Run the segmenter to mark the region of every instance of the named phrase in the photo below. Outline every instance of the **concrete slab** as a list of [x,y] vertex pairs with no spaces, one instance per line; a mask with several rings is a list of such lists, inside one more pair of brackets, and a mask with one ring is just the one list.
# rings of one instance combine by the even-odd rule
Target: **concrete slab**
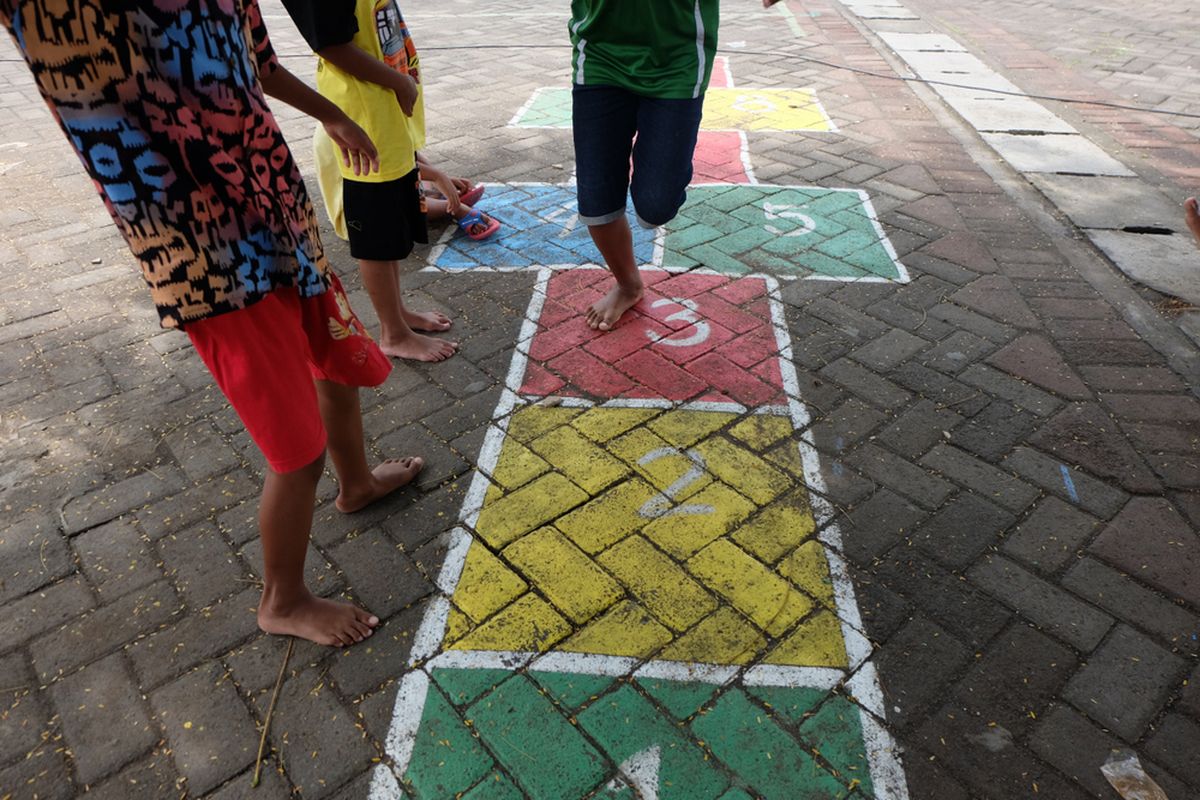
[[1086,138],[1078,134],[1016,135],[1005,133],[983,133],[983,139],[1017,170],[1029,173],[1060,173],[1117,176],[1135,176],[1134,172]]
[[1168,235],[1133,234],[1120,231],[1089,231],[1089,237],[1124,273],[1137,282],[1169,295],[1175,296],[1194,304],[1200,304],[1200,282],[1195,278],[1198,259],[1194,240],[1181,234]]
[[880,33],[880,36],[889,47],[897,53],[903,54],[911,52],[932,51],[966,52],[966,48],[951,37],[942,34],[908,33]]
[[970,124],[981,132],[1000,132],[1033,131],[1048,133],[1077,133],[1074,128],[1038,103],[1027,98],[996,94],[984,91],[935,86],[935,90]]
[[1037,174],[1028,176],[1032,183],[1077,226],[1085,228],[1120,230],[1129,227],[1161,227],[1186,234],[1179,205],[1173,200],[1144,182],[1135,178],[1121,177]]
[[887,5],[875,3],[865,4],[847,3],[846,7],[853,13],[863,19],[898,19],[911,20],[920,19],[920,17],[907,9],[896,5]]

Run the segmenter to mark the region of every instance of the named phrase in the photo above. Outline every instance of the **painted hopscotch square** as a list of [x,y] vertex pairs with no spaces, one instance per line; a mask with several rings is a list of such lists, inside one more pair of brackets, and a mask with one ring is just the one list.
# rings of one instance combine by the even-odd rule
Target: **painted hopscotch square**
[[[436,268],[448,270],[466,270],[483,267],[505,269],[602,263],[585,225],[579,224],[575,186],[569,185],[540,184],[486,184],[486,192],[477,207],[501,222],[500,231],[482,242],[476,242],[452,226],[431,253],[430,264]],[[629,219],[634,238],[635,256],[640,264],[649,264],[654,257],[655,232],[641,228],[630,210]]]
[[666,270],[703,266],[718,272],[737,275],[755,273],[787,277],[908,282],[908,274],[879,223],[866,193],[859,190],[757,185],[698,185],[688,189],[688,200],[678,216],[667,226],[662,264]]
[[433,679],[404,781],[409,793],[419,798],[580,798],[684,800],[726,800],[754,795],[771,798],[837,798],[874,796],[873,785],[860,708],[844,697],[820,688],[798,688],[726,682],[727,673],[712,676],[711,682],[680,680],[637,672],[623,680],[611,675],[563,672],[535,661],[524,675],[477,669],[433,667]]
[[785,403],[777,336],[772,320],[766,280],[761,278],[735,279],[721,275],[642,270],[647,295],[611,332],[594,331],[586,325],[585,310],[609,290],[613,278],[604,270],[559,271],[551,277],[538,325],[528,350],[530,361],[521,390],[522,395],[579,397],[600,400],[625,399],[736,403],[751,408]]
[[526,406],[513,414],[486,493],[451,601],[443,647],[451,651],[574,654],[708,664],[846,669],[848,659],[825,546],[819,541],[789,416],[643,408],[583,408]]
[[[813,88],[755,89],[711,86],[706,92],[701,129],[707,131],[744,131],[767,132],[834,131],[835,127],[819,101]],[[572,108],[571,89],[560,87],[540,87],[510,121],[512,127],[550,128],[569,129],[572,124]]]

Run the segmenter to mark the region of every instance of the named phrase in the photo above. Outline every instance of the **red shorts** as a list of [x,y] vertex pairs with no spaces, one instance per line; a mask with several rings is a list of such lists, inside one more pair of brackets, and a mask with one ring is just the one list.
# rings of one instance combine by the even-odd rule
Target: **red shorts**
[[391,372],[391,364],[351,310],[340,280],[331,275],[331,288],[321,295],[302,299],[295,288],[279,289],[247,308],[190,323],[185,328],[199,354],[272,469],[278,473],[292,472],[314,462],[323,452],[327,435],[319,411],[314,379],[358,387],[378,386]]

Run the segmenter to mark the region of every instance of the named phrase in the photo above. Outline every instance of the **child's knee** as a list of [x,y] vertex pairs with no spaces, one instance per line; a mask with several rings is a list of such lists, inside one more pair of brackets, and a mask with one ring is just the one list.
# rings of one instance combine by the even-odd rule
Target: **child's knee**
[[686,195],[682,190],[675,196],[660,191],[652,192],[633,193],[633,202],[638,221],[641,226],[647,228],[654,228],[662,226],[674,219],[684,202]]

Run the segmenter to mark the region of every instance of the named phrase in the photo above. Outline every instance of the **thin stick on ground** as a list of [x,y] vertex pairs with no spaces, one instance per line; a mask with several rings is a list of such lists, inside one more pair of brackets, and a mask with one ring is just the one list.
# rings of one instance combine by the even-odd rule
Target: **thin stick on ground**
[[260,782],[261,771],[264,748],[271,721],[285,673],[293,649],[295,638],[289,638],[289,644],[280,668],[263,725],[255,764],[255,768],[252,780],[252,788],[257,788]]

